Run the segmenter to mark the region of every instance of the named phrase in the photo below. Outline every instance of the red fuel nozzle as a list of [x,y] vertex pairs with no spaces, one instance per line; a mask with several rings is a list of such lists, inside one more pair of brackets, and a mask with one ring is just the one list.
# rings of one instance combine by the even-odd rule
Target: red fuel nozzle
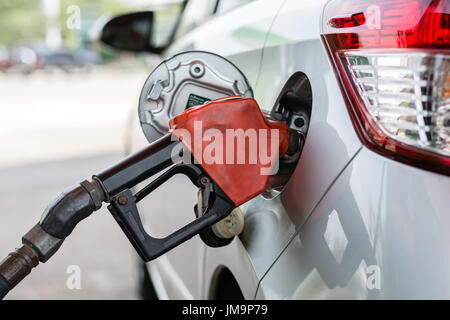
[[235,206],[238,206],[263,192],[267,187],[270,175],[276,173],[279,158],[283,157],[287,151],[289,144],[289,127],[283,122],[270,121],[264,117],[256,101],[251,98],[234,98],[223,100],[216,100],[203,105],[191,108],[171,119],[169,123],[170,131],[178,137],[205,171],[233,202]]
[[[194,236],[203,232],[228,216],[238,206],[265,191],[268,184],[270,174],[277,170],[278,160],[288,151],[290,136],[286,123],[270,121],[264,117],[254,99],[231,98],[226,100],[214,101],[207,104],[189,109],[170,120],[171,133],[179,139],[167,135],[144,149],[132,155],[106,170],[94,176],[91,182],[85,181],[61,194],[48,206],[39,223],[23,236],[23,247],[12,253],[0,263],[0,299],[29,273],[38,263],[47,261],[57,250],[79,222],[101,207],[103,202],[110,202],[108,208],[128,238],[144,261],[152,260]],[[155,238],[147,234],[142,224],[136,204],[176,174],[185,174],[198,188],[202,195],[202,208],[194,221],[164,238]],[[182,142],[198,163],[179,163],[173,158]],[[131,191],[134,186],[164,170],[164,172],[135,194]]]

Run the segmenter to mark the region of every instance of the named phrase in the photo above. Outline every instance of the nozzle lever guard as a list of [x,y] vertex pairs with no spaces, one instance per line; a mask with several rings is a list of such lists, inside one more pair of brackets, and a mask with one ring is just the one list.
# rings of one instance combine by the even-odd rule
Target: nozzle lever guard
[[[233,203],[217,185],[206,174],[201,167],[193,164],[177,164],[170,168],[160,176],[134,195],[130,189],[126,189],[113,197],[108,208],[111,213],[143,260],[147,262],[156,258],[196,235],[206,228],[214,224],[228,216],[235,207]],[[202,216],[175,232],[164,238],[155,238],[149,235],[144,229],[136,204],[176,174],[183,174],[189,178],[193,184],[209,193],[209,202],[207,210]]]

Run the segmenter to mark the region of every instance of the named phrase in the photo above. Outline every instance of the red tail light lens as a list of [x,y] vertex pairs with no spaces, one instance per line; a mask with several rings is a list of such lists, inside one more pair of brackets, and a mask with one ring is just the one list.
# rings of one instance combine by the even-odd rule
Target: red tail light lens
[[450,175],[450,4],[448,0],[396,0],[376,1],[354,0],[335,0],[327,4],[323,17],[323,39],[332,61],[355,127],[362,142],[371,149],[393,159],[426,169]]

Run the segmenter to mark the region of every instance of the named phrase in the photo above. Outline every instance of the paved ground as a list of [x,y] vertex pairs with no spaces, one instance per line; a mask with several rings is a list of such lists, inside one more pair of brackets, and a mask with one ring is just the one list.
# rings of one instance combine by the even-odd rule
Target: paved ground
[[[115,162],[122,157],[124,127],[131,108],[135,110],[137,98],[146,74],[137,72],[103,70],[73,75],[59,74],[43,74],[27,77],[16,75],[0,75],[0,257],[4,256],[19,243],[21,235],[36,223],[47,203],[63,190]],[[137,298],[135,287],[135,253],[106,208],[91,216],[88,220],[81,223],[52,260],[38,267],[27,279],[7,296],[11,299],[130,299]],[[66,272],[70,265],[79,266],[81,271],[81,290],[71,290],[65,285],[69,276]]]
[[0,166],[8,166],[52,159],[64,159],[75,156],[99,154],[117,151],[122,148],[125,125],[131,113],[137,111],[138,96],[147,75],[142,71],[101,69],[87,72],[73,74],[55,73],[50,74],[42,73],[25,76],[13,74],[0,74]]
[[[51,260],[35,269],[32,274],[13,291],[9,294],[8,298],[19,299],[132,299],[137,297],[135,287],[134,252],[123,234],[105,207],[80,224],[65,242],[60,250]],[[0,230],[0,252],[2,257],[20,243],[20,236],[36,223],[49,200],[67,187],[90,176],[91,172],[97,172],[121,158],[121,154],[110,154],[106,155],[27,165],[0,170]],[[72,265],[79,266],[81,271],[81,290],[69,290],[66,285],[68,277],[67,268]]]

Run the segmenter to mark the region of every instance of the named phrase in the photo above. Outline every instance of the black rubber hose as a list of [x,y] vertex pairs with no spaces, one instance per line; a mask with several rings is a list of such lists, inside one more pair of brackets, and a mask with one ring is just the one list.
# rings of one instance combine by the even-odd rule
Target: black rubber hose
[[10,290],[10,285],[0,274],[0,300],[3,299]]

